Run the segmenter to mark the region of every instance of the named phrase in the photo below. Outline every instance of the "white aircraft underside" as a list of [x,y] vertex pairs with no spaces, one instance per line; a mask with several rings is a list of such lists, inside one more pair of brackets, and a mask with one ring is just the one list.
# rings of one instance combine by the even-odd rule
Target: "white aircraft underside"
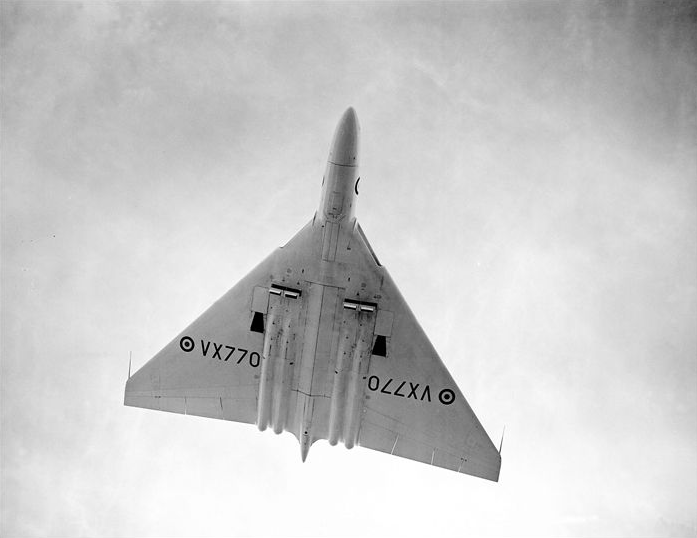
[[413,315],[386,269],[379,262],[354,216],[358,187],[359,126],[355,112],[351,107],[343,114],[335,133],[323,182],[320,208],[311,221],[284,246],[278,248],[126,381],[125,405],[248,423],[279,433],[290,430],[299,440],[303,462],[313,442],[325,438],[333,445],[341,441],[349,448],[357,445],[495,481],[499,478],[501,457]]

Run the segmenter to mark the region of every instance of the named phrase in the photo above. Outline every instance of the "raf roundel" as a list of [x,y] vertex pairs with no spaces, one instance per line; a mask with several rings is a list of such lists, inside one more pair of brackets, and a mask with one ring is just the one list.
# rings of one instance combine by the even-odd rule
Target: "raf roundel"
[[190,352],[194,349],[195,345],[193,339],[187,336],[185,336],[181,338],[180,342],[180,346],[182,350],[186,352]]
[[444,389],[440,391],[438,396],[439,400],[442,404],[447,405],[451,404],[455,399],[455,395],[453,390],[449,389]]

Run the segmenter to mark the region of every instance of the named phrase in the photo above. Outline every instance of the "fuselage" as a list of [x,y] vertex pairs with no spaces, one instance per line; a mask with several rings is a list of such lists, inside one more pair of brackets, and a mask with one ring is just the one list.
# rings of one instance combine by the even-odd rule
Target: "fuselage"
[[[267,358],[262,365],[257,425],[262,430],[270,426],[278,433],[285,429],[293,432],[300,442],[303,462],[311,445],[317,438],[326,438],[334,445],[340,440],[352,447],[358,435],[359,421],[358,411],[363,392],[359,388],[359,372],[367,368],[374,321],[367,323],[369,313],[359,311],[340,327],[336,328],[337,310],[349,290],[361,282],[371,282],[367,277],[362,278],[347,256],[356,226],[355,210],[359,176],[359,124],[354,108],[347,108],[335,129],[322,182],[320,205],[312,221],[312,252],[303,269],[302,301],[287,300],[285,292],[280,296],[271,295],[270,299],[263,354]],[[283,409],[294,400],[293,411],[284,414]],[[303,345],[294,351],[293,342],[302,340]],[[366,283],[362,289],[354,291],[352,297],[365,291]],[[355,283],[349,282],[353,274]]]
[[[333,136],[322,183],[319,211],[318,209],[312,226],[321,229],[322,247],[320,263],[320,280],[326,283],[333,283],[342,278],[347,267],[339,267],[336,258],[337,247],[354,228],[356,224],[355,210],[358,191],[360,128],[355,110],[350,106],[344,113],[338,123]],[[337,356],[335,380],[329,417],[324,417],[327,424],[318,425],[320,430],[329,430],[329,442],[334,445],[339,438],[344,439],[339,431],[344,429],[344,422],[346,399],[344,394],[337,394],[337,388],[345,385],[346,364],[342,369]],[[314,440],[311,433],[315,406],[304,404],[302,414],[303,422],[300,434],[301,456],[304,462],[311,445]],[[321,305],[313,311],[316,318],[312,321],[319,331],[328,329],[326,321],[321,320]],[[316,361],[332,362],[330,357],[324,357],[317,352],[312,359],[312,372]],[[312,380],[308,379],[308,386],[312,386]],[[301,374],[300,385],[304,381]]]

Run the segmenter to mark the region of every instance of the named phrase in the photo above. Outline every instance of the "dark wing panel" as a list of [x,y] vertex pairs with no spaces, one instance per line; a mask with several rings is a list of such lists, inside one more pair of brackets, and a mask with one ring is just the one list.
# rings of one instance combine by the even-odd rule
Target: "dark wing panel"
[[[382,275],[381,303],[376,330],[376,342],[382,336],[386,343],[386,356],[372,354],[366,388],[366,396],[358,443],[362,446],[491,480],[498,481],[501,460],[500,455],[420,326],[385,268],[376,266],[374,271]],[[365,255],[374,257],[367,249]]]
[[268,302],[268,289],[273,279],[280,280],[298,266],[311,248],[311,226],[307,225],[288,244],[272,253],[131,377],[126,384],[125,405],[255,424],[263,337],[260,325],[264,323]]

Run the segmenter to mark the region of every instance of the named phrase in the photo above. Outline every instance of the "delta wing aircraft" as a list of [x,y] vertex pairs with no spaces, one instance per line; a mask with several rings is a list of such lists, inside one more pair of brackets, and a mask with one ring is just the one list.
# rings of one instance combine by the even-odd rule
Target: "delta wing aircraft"
[[285,246],[278,248],[126,381],[125,405],[253,424],[263,431],[268,427],[277,433],[289,430],[298,438],[303,462],[312,444],[326,438],[332,446],[341,441],[348,448],[357,445],[497,482],[501,463],[500,455],[428,339],[386,269],[380,264],[355,216],[359,182],[359,125],[354,108],[348,108],[336,128],[322,184],[320,207],[312,219]]

